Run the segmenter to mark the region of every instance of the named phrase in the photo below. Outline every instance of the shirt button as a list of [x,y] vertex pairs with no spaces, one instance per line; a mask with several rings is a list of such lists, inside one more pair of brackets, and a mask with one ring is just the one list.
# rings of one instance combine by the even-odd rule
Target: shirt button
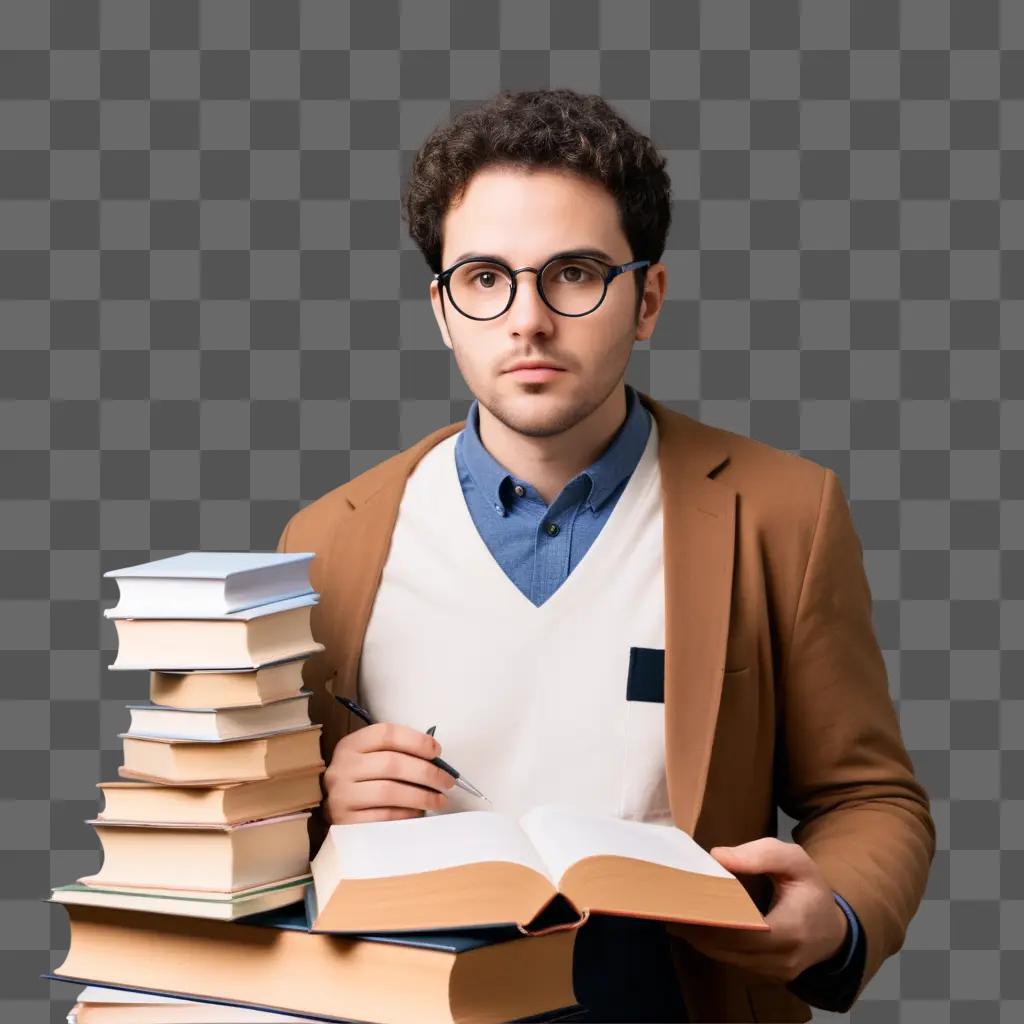
[[515,485],[514,489],[514,493],[518,496],[522,497],[525,493],[525,488],[521,485]]
[[553,537],[559,533],[559,526],[554,522],[546,524],[545,529],[548,534]]

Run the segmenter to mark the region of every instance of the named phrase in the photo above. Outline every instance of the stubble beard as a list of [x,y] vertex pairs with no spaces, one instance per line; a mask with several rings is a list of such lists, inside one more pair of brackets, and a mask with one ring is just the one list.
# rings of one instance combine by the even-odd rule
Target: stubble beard
[[[556,436],[570,430],[591,415],[605,402],[621,382],[620,378],[613,381],[598,392],[583,397],[567,406],[553,403],[550,407],[532,414],[508,407],[514,403],[506,403],[499,399],[477,397],[479,404],[508,429],[523,436],[536,438]],[[526,395],[543,395],[545,390],[558,385],[541,382],[532,382],[518,385]]]

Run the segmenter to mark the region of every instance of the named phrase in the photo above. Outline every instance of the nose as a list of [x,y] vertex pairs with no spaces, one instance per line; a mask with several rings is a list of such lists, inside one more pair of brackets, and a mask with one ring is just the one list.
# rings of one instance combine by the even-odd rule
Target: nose
[[551,331],[553,314],[544,302],[538,290],[538,276],[536,272],[529,269],[518,274],[516,279],[517,285],[515,297],[507,313],[509,331],[516,334],[535,334]]

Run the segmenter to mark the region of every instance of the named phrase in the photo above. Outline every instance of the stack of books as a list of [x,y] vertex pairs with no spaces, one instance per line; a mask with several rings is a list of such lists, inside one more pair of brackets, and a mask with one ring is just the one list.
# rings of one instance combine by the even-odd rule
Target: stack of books
[[111,670],[149,670],[149,702],[129,704],[130,728],[120,735],[123,745],[122,781],[99,782],[105,806],[91,823],[104,850],[101,871],[52,891],[57,902],[229,920],[300,901],[310,876],[307,819],[321,800],[319,726],[311,723],[308,710],[310,693],[302,689],[302,662],[323,647],[310,633],[310,608],[319,600],[307,577],[312,553],[191,552],[105,573],[119,583],[119,603],[104,614],[115,622],[119,649]]
[[316,930],[307,818],[321,800],[320,726],[310,723],[301,670],[304,659],[325,648],[311,637],[310,609],[319,599],[308,583],[309,553],[192,552],[106,573],[119,582],[119,603],[105,612],[117,630],[118,650],[112,670],[149,670],[149,702],[131,705],[119,781],[99,782],[105,806],[92,820],[105,855],[100,872],[52,889],[50,900],[64,905],[71,929],[68,956],[48,978],[84,986],[68,1019],[78,1024],[215,1024],[294,1020],[495,1024],[516,1020],[572,1020],[578,1008],[573,992],[573,929],[528,936],[515,926],[444,930]]

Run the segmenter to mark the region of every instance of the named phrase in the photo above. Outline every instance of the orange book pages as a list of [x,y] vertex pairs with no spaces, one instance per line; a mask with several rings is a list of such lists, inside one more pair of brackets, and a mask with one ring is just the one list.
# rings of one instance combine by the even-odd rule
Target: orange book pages
[[509,1021],[577,1005],[572,980],[576,929],[558,931],[483,947],[456,958],[452,971],[450,1013],[453,1021],[489,1024],[493,1021]]
[[150,674],[150,700],[155,704],[183,709],[216,707],[221,708],[246,706],[272,703],[298,694],[303,684],[302,672],[303,658],[260,667],[254,670],[239,671],[172,673],[154,670]]
[[123,984],[167,994],[214,998],[256,1007],[389,1024],[494,1024],[574,1005],[572,970],[574,930],[518,939],[458,953],[338,936],[91,907],[66,906],[71,923],[69,952],[56,973],[65,978],[96,984]]
[[322,794],[319,778],[323,769],[315,768],[262,780],[205,787],[183,787],[128,781],[98,783],[105,800],[99,818],[153,824],[169,823],[186,824],[232,824],[290,813],[320,805]]
[[310,654],[325,648],[313,639],[310,627],[310,605],[248,619],[114,619],[118,640],[117,658],[110,668],[118,669],[256,668],[267,663]]
[[159,782],[211,785],[219,783],[263,779],[314,767],[323,767],[319,744],[320,725],[313,725],[308,728],[280,733],[267,737],[219,743],[202,743],[162,740],[123,736],[124,764],[119,770],[121,776]]
[[439,930],[498,924],[528,924],[557,893],[547,878],[524,865],[507,862],[478,862],[414,874],[372,878],[339,878],[332,883],[326,875],[324,860],[312,864],[317,893],[331,893],[325,906],[320,906],[313,927],[318,930],[350,932],[368,931]]
[[307,813],[238,826],[205,828],[142,826],[92,822],[103,847],[104,859],[100,872],[79,881],[96,886],[154,886],[215,892],[231,892],[253,886],[266,884],[307,872],[309,861]]
[[770,928],[741,882],[735,878],[706,875],[625,857],[604,855],[585,858],[569,867],[561,879],[560,892],[577,907],[591,912],[764,931]]

